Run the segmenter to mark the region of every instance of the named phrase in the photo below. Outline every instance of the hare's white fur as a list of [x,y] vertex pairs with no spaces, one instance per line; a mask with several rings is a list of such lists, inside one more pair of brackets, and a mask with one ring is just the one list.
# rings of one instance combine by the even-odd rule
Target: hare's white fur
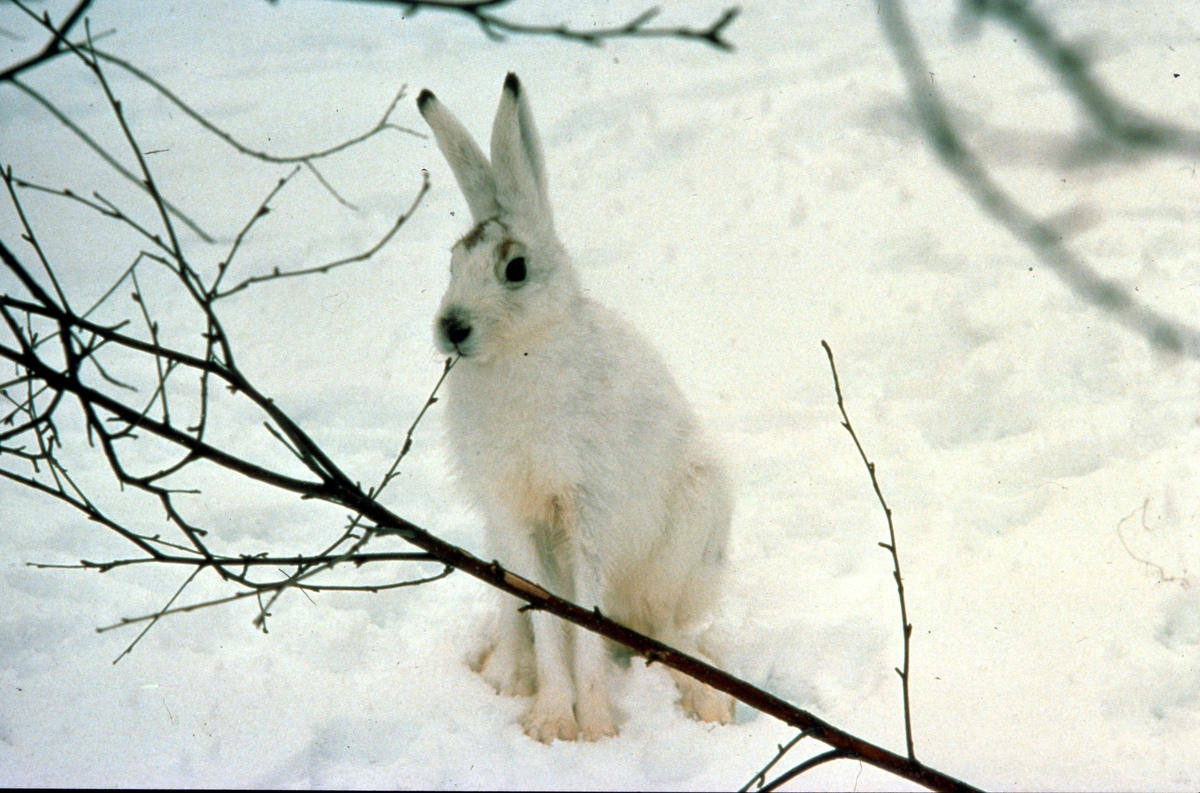
[[[697,633],[715,598],[728,536],[733,497],[722,467],[703,441],[689,406],[654,349],[617,315],[583,296],[574,267],[554,233],[540,142],[525,93],[515,75],[508,74],[495,119],[489,161],[462,125],[426,90],[417,101],[467,200],[476,226],[452,248],[450,283],[433,328],[440,350],[462,356],[445,385],[449,435],[460,479],[485,520],[490,553],[508,568],[587,608],[596,606],[613,619],[691,653],[699,653]],[[616,726],[607,691],[608,657],[601,638],[543,613],[522,614],[515,599],[505,594],[496,641],[479,657],[479,671],[503,693],[537,695],[523,723],[527,733],[542,742],[615,735]],[[730,722],[733,700],[682,675],[675,675],[685,709],[706,721]]]

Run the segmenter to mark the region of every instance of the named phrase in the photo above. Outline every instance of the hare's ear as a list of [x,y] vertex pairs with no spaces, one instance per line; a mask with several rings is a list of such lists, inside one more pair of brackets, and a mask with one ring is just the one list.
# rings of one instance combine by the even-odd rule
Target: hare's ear
[[500,214],[495,177],[491,166],[479,147],[459,121],[437,99],[431,91],[423,90],[417,98],[418,109],[433,131],[439,146],[449,164],[468,203],[472,216],[476,223],[496,217]]
[[491,143],[491,154],[498,201],[505,213],[552,225],[541,142],[534,123],[527,95],[515,74],[510,72],[507,76],[494,122]]

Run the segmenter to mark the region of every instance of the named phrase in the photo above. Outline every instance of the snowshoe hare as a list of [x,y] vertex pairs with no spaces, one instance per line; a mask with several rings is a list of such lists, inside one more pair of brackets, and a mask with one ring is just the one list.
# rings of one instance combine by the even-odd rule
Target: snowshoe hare
[[[451,278],[433,328],[440,350],[461,356],[445,387],[449,435],[459,478],[485,519],[489,553],[513,571],[588,609],[597,606],[609,617],[690,653],[699,653],[697,633],[714,600],[727,543],[733,498],[723,468],[703,442],[690,408],[654,349],[620,317],[584,296],[576,271],[554,232],[541,144],[525,90],[511,72],[505,81],[492,132],[490,163],[464,127],[427,89],[416,100],[466,198],[475,226],[451,249]],[[503,694],[536,696],[522,723],[528,735],[540,741],[596,739],[617,733],[607,685],[609,657],[602,638],[541,612],[520,613],[518,601],[505,593],[496,640],[480,657],[477,670]],[[706,721],[731,722],[734,700],[681,674],[674,674],[685,710]]]

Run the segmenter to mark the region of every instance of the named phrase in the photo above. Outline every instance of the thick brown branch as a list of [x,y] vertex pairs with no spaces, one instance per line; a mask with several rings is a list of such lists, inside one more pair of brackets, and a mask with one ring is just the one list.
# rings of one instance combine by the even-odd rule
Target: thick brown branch
[[361,512],[384,529],[391,529],[415,545],[433,554],[440,561],[525,601],[534,608],[548,612],[627,647],[652,662],[669,666],[736,698],[741,702],[799,729],[839,751],[839,755],[859,760],[935,790],[967,791],[975,788],[915,760],[898,755],[839,729],[812,714],[721,670],[649,637],[625,627],[604,616],[597,610],[584,609],[505,569],[497,562],[488,563],[460,548],[444,541],[391,512],[361,492],[339,493],[339,501]]

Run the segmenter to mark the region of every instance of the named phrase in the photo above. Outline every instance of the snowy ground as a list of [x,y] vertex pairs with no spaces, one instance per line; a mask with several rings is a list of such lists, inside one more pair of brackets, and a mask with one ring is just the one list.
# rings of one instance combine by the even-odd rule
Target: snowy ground
[[[90,17],[106,48],[137,63],[246,144],[282,154],[321,148],[370,128],[402,83],[410,87],[393,120],[423,131],[412,97],[428,86],[480,137],[485,139],[505,71],[515,70],[529,89],[546,147],[557,224],[592,293],[651,335],[726,454],[739,488],[727,593],[713,633],[727,667],[847,730],[902,752],[899,621],[881,512],[837,415],[821,338],[834,347],[850,412],[895,514],[914,630],[912,685],[917,755],[927,763],[985,788],[1193,789],[1200,785],[1200,592],[1200,366],[1162,356],[1079,300],[973,205],[913,131],[900,79],[877,27],[874,3],[750,4],[729,32],[736,54],[677,41],[617,42],[600,49],[538,38],[491,43],[469,22],[425,12],[409,20],[380,5],[326,2],[137,4],[100,0]],[[182,580],[178,571],[34,571],[23,563],[112,557],[125,551],[99,527],[8,484],[0,491],[0,785],[737,788],[791,733],[773,720],[742,708],[735,725],[715,728],[686,719],[665,671],[635,663],[615,676],[621,736],[593,744],[535,744],[516,725],[526,701],[498,698],[465,664],[488,606],[481,585],[460,574],[428,587],[376,595],[286,596],[264,635],[253,631],[248,603],[173,618],[157,626],[120,665],[110,665],[135,634],[91,629],[159,607]],[[322,171],[361,211],[341,208],[304,172],[285,190],[239,256],[241,274],[326,261],[367,248],[411,201],[426,167],[434,187],[410,225],[372,262],[322,277],[259,286],[229,300],[224,313],[244,370],[364,483],[379,478],[439,371],[428,327],[447,277],[448,247],[468,226],[465,204],[433,142],[391,133],[326,162]],[[1097,220],[1069,241],[1101,270],[1175,318],[1197,317],[1200,180],[1190,159],[1160,158],[1076,168],[1055,155],[1079,123],[1075,108],[1006,30],[987,24],[977,40],[954,39],[947,2],[912,9],[936,81],[1001,179],[1041,214],[1087,203]],[[1200,18],[1162,1],[1119,10],[1098,1],[1048,9],[1069,37],[1088,41],[1113,89],[1164,119],[1200,127]],[[222,239],[216,247],[185,239],[196,260],[211,265],[286,167],[240,158],[145,88],[113,71],[115,86],[169,196]],[[0,86],[0,161],[30,179],[138,204],[138,198],[25,94]],[[198,513],[219,541],[242,550],[311,551],[338,529],[339,516],[215,478]],[[28,195],[29,210],[80,303],[91,302],[133,258],[129,242],[62,201]],[[436,408],[386,503],[447,539],[482,553],[481,531],[450,483]],[[119,146],[107,107],[79,66],[63,58],[26,78],[104,142]],[[903,787],[881,773],[846,762],[802,778],[808,788]],[[2,8],[6,63],[42,44],[11,6]],[[635,0],[571,11],[575,27],[623,22],[645,6]],[[162,514],[152,503],[110,493],[105,500],[157,532]],[[670,4],[662,23],[708,24],[722,4]],[[231,442],[271,444],[257,423],[233,413],[223,418]],[[528,3],[510,13],[557,23],[557,3]],[[81,458],[75,470],[102,486],[103,473]],[[12,211],[1,211],[5,239],[14,239]]]

